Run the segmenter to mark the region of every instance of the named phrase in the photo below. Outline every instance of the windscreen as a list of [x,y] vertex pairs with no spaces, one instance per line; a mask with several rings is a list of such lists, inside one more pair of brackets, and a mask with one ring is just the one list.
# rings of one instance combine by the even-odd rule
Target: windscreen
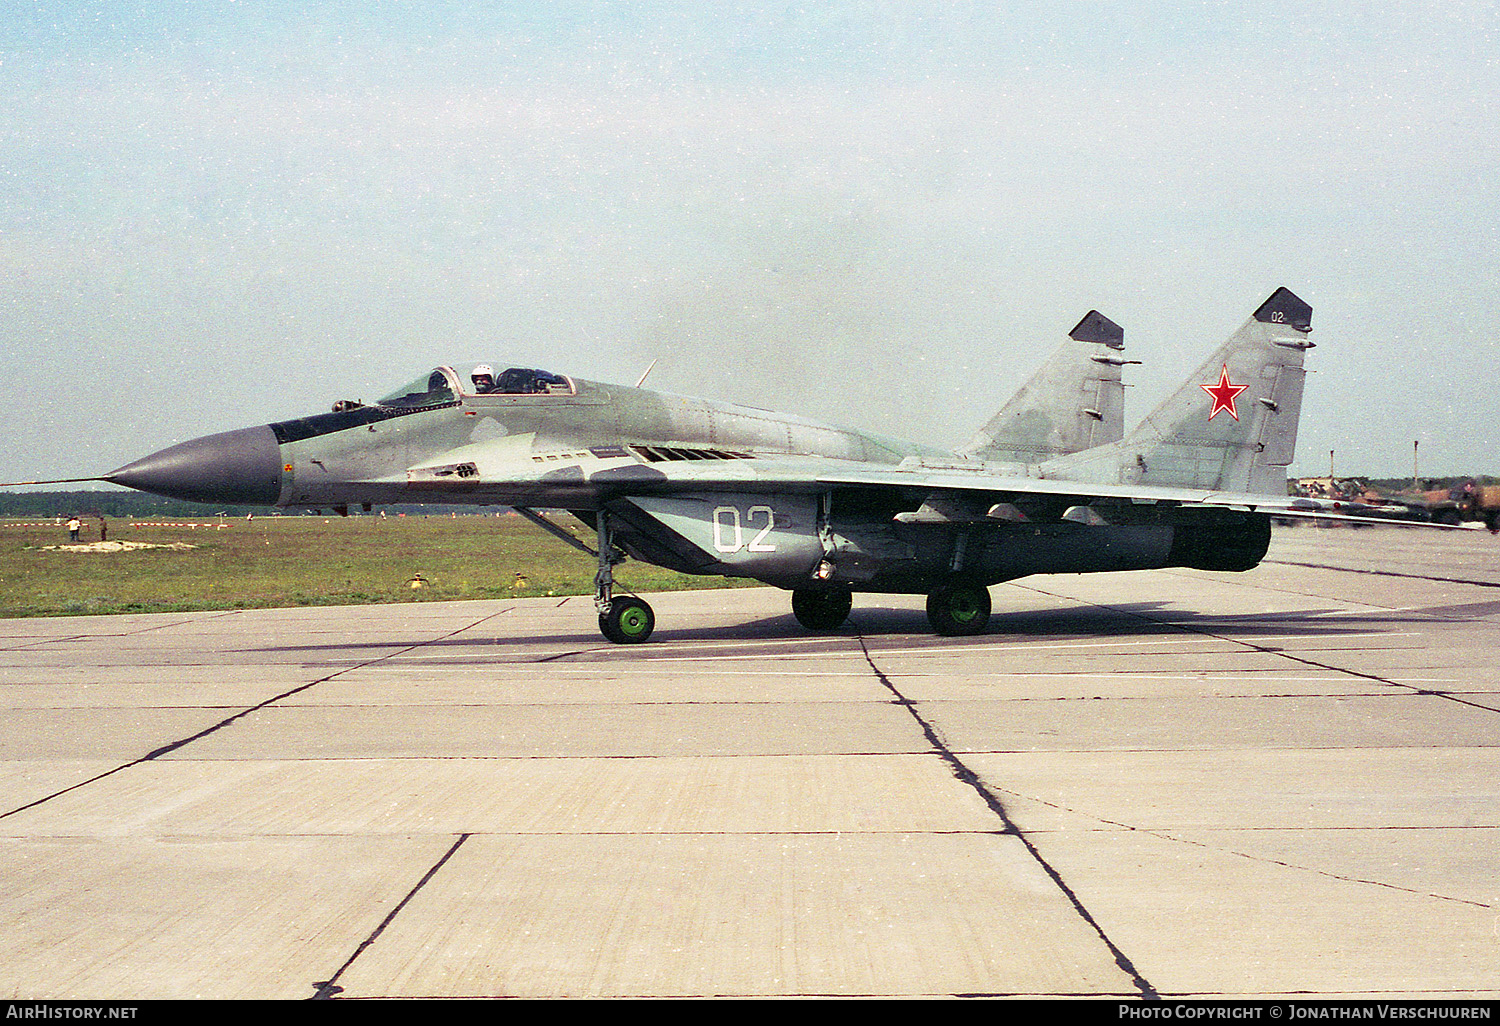
[[457,398],[448,374],[440,367],[379,399],[378,405],[387,407],[406,408],[422,407],[454,402]]

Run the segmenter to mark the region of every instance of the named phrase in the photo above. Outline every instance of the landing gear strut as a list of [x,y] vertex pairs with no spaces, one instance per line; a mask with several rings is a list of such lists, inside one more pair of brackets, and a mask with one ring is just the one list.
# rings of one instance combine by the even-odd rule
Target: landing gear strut
[[964,636],[982,633],[986,628],[991,612],[991,602],[988,590],[978,581],[956,580],[940,587],[928,595],[926,610],[931,625],[938,634],[946,636]]
[[634,595],[615,599],[612,567],[624,559],[624,555],[613,546],[607,513],[602,509],[597,512],[596,524],[598,539],[598,568],[595,579],[595,599],[600,631],[610,641],[619,644],[645,643],[654,629],[654,614],[649,604]]

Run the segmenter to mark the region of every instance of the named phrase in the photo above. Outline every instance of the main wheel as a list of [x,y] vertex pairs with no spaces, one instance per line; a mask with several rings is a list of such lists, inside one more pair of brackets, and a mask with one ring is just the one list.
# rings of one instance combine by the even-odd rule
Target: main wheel
[[610,612],[599,616],[599,629],[607,639],[618,644],[629,644],[645,642],[654,630],[654,614],[648,603],[636,597],[620,597],[612,600]]
[[952,583],[938,588],[928,596],[926,607],[929,620],[936,633],[946,636],[962,636],[979,634],[986,628],[991,611],[991,601],[987,588],[976,582],[965,581]]
[[792,596],[792,609],[797,621],[810,630],[819,631],[833,630],[841,626],[846,620],[852,607],[852,595],[849,590],[840,588],[818,589],[794,589]]

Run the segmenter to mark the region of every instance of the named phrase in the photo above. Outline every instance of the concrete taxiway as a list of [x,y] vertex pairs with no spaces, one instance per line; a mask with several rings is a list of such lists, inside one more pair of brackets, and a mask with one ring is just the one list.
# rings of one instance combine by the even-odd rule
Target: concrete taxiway
[[995,618],[983,637],[944,640],[928,634],[919,600],[859,595],[848,627],[813,637],[794,624],[784,593],[761,589],[653,595],[659,629],[648,646],[614,647],[597,636],[589,598],[0,621],[0,995],[23,998],[271,998],[421,996],[977,995],[1141,997],[1497,997],[1500,986],[1500,540],[1479,532],[1278,529],[1268,561],[1246,575],[1182,571],[1033,578],[994,588]]

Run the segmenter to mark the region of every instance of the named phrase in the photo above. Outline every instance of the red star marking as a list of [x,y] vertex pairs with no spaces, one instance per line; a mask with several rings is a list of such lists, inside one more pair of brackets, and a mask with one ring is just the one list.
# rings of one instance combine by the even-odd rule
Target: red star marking
[[1249,386],[1231,384],[1225,364],[1222,368],[1218,384],[1203,384],[1199,386],[1213,399],[1213,404],[1209,417],[1210,422],[1219,412],[1227,412],[1238,422],[1238,416],[1234,399]]

